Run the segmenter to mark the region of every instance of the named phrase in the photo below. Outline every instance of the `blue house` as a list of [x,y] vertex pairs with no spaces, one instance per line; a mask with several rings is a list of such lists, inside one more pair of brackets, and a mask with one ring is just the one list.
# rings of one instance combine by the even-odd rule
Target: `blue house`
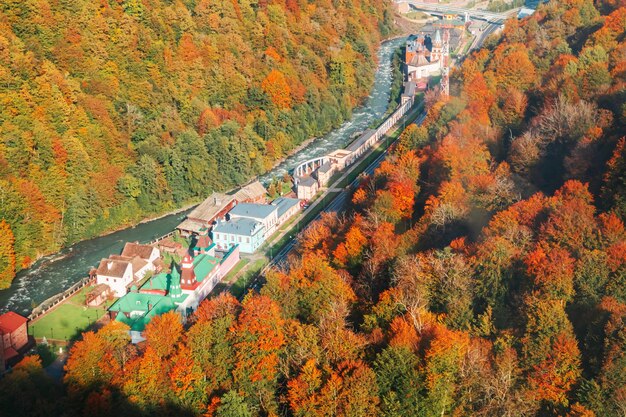
[[249,218],[234,218],[225,222],[219,222],[214,226],[212,231],[213,237],[213,241],[219,250],[227,250],[238,244],[240,252],[245,253],[253,253],[261,246],[265,239],[265,229],[263,223]]

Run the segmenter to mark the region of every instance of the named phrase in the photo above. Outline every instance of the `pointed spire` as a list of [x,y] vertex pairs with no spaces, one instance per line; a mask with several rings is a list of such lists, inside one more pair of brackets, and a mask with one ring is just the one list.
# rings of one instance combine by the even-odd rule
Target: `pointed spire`
[[435,33],[435,35],[434,44],[439,45],[441,45],[442,41],[441,34],[439,29],[437,29]]
[[170,279],[169,291],[168,295],[174,300],[179,299],[182,295],[180,275],[174,263],[172,263],[172,268],[170,274],[169,273]]

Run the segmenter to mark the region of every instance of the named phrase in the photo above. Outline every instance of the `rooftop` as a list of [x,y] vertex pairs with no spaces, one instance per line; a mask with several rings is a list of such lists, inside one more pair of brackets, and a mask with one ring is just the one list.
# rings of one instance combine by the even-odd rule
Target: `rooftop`
[[302,177],[298,179],[298,187],[302,186],[303,187],[311,187],[317,185],[317,181],[313,178],[309,176],[305,176],[307,177]]
[[278,208],[278,216],[280,217],[291,208],[300,204],[300,200],[292,198],[283,197],[279,197],[272,202],[272,205],[276,205]]
[[1,315],[0,316],[0,334],[12,333],[28,321],[28,319],[14,312],[10,311]]
[[229,213],[231,216],[244,217],[256,219],[264,219],[270,216],[276,210],[276,206],[265,204],[241,203],[234,206]]
[[208,251],[213,244],[209,236],[207,235],[202,235],[197,237],[197,240],[194,249],[207,249]]
[[132,257],[120,255],[112,255],[108,258],[111,260],[123,261],[131,263],[133,269],[133,273],[136,273],[145,267],[149,263],[139,256]]
[[204,223],[202,222],[190,219],[186,219],[177,226],[177,229],[194,232],[196,233],[200,233],[202,229],[206,228],[205,227]]
[[210,222],[229,204],[234,200],[234,196],[218,193],[214,193],[206,199],[191,212],[187,215],[188,219],[194,219],[206,222]]
[[[145,327],[154,316],[163,314],[169,311],[175,310],[178,304],[183,302],[188,296],[184,294],[174,302],[171,297],[162,295],[131,292],[116,301],[108,310],[121,313],[116,316],[116,320],[125,323],[134,331],[143,331]],[[131,314],[131,317],[126,317],[124,313]]]
[[320,172],[324,173],[329,172],[332,168],[332,167],[330,162],[325,162],[325,163],[321,165],[318,169],[318,172]]
[[406,96],[413,96],[415,95],[416,83],[412,81],[408,82],[405,82],[404,85],[404,90],[403,95]]
[[263,229],[263,224],[255,220],[246,218],[236,218],[230,221],[220,222],[214,226],[213,231],[215,233],[224,233],[237,235],[244,236],[252,236],[254,235]]
[[141,291],[160,290],[167,292],[169,291],[170,280],[169,273],[164,272],[156,275],[147,280],[141,287]]
[[360,148],[363,144],[369,140],[371,136],[376,132],[372,129],[368,129],[360,136],[354,141],[347,146],[346,149],[352,152],[353,152]]
[[127,242],[125,245],[121,255],[132,258],[136,256],[146,260],[150,258],[151,255],[154,248],[149,245],[138,244],[140,243]]
[[351,153],[351,152],[344,150],[336,150],[329,154],[329,157],[336,158],[340,159],[350,155]]
[[107,259],[102,259],[97,270],[97,275],[102,275],[119,278],[123,277],[125,272],[130,264],[130,262],[125,260]]
[[221,261],[217,258],[206,254],[200,254],[194,258],[193,263],[193,267],[197,282],[202,282],[219,263]]
[[255,200],[259,198],[264,197],[267,191],[263,185],[259,181],[255,181],[243,187],[234,194],[235,199],[239,201]]

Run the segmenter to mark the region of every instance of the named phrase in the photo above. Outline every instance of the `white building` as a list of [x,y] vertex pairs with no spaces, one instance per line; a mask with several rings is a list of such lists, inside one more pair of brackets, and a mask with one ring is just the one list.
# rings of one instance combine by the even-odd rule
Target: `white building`
[[407,41],[405,53],[405,60],[407,75],[407,81],[415,81],[430,77],[432,75],[439,75],[443,66],[443,44],[440,31],[436,30],[434,40],[426,37],[422,34],[416,35],[412,35]]
[[107,259],[101,260],[96,272],[96,280],[97,284],[104,284],[109,286],[113,295],[119,297],[125,295],[129,286],[134,282],[141,280],[148,273],[157,269],[156,263],[160,258],[160,250],[156,247],[129,242],[125,244],[121,255],[112,255]]
[[278,210],[276,206],[272,205],[248,203],[242,203],[236,205],[229,213],[230,220],[242,218],[253,220],[262,224],[264,228],[264,237],[270,236],[276,228],[278,224]]
[[277,212],[278,216],[278,224],[281,225],[287,221],[290,218],[299,212],[301,207],[300,200],[292,198],[283,197],[279,197],[270,203],[278,208]]
[[227,250],[239,244],[239,250],[243,253],[254,253],[263,243],[265,239],[264,226],[258,221],[246,218],[237,218],[229,221],[219,222],[213,227],[212,233],[214,242],[219,250]]
[[115,297],[123,297],[127,292],[127,286],[131,284],[134,279],[133,270],[131,262],[123,260],[107,259],[102,259],[97,270],[97,284],[105,284],[109,286]]
[[317,193],[319,189],[319,185],[318,181],[313,178],[309,176],[298,178],[297,187],[297,198],[304,200],[312,200]]

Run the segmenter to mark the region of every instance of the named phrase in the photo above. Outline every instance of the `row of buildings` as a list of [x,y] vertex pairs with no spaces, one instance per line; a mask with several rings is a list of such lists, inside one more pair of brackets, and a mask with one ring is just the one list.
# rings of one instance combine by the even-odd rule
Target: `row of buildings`
[[188,214],[186,219],[177,227],[183,237],[194,235],[199,237],[210,234],[218,251],[228,251],[237,244],[241,253],[254,253],[277,228],[300,210],[301,204],[298,199],[283,197],[278,198],[268,204],[266,197],[266,190],[260,182],[256,181],[242,188],[233,194],[214,193]]
[[108,309],[110,318],[127,324],[130,328],[132,342],[136,343],[144,340],[143,335],[146,326],[153,317],[171,311],[179,312],[184,321],[193,312],[223,278],[239,261],[239,248],[236,244],[224,253],[215,253],[215,243],[207,243],[207,239],[199,239],[193,250],[194,255],[188,254],[182,259],[180,265],[172,264],[169,271],[159,273],[146,280],[140,286],[132,285],[129,292],[114,302]]
[[233,194],[214,193],[206,199],[189,213],[184,221],[176,227],[183,237],[206,234],[217,220],[224,218],[233,207],[239,203],[251,203],[264,204],[267,200],[267,192],[264,186],[258,181],[255,181],[243,187]]
[[418,92],[427,90],[430,77],[441,75],[444,65],[444,43],[441,27],[448,28],[450,50],[458,49],[470,22],[458,19],[456,15],[444,16],[442,24],[428,25],[424,26],[419,34],[409,36],[406,41],[403,67],[405,79],[404,88],[398,108],[378,129],[368,129],[346,147],[335,151],[327,155],[304,162],[294,170],[294,188],[299,199],[310,200],[318,193],[320,188],[328,184],[333,174],[352,164],[370,149],[412,106]]
[[[240,261],[240,253],[253,253],[283,223],[300,210],[300,200],[282,197],[267,205],[265,188],[257,181],[231,194],[214,193],[188,214],[186,218],[177,228],[184,237],[192,237],[193,247],[184,250],[185,255],[179,265],[172,263],[167,269],[162,263],[160,250],[156,246],[127,243],[120,255],[114,255],[102,260],[95,273],[98,290],[91,293],[100,294],[98,298],[91,296],[95,303],[111,296],[119,297],[108,309],[110,319],[128,324],[133,344],[143,340],[143,331],[153,317],[171,311],[179,312],[184,321],[191,314],[225,276]],[[169,246],[162,248],[169,252]]]

